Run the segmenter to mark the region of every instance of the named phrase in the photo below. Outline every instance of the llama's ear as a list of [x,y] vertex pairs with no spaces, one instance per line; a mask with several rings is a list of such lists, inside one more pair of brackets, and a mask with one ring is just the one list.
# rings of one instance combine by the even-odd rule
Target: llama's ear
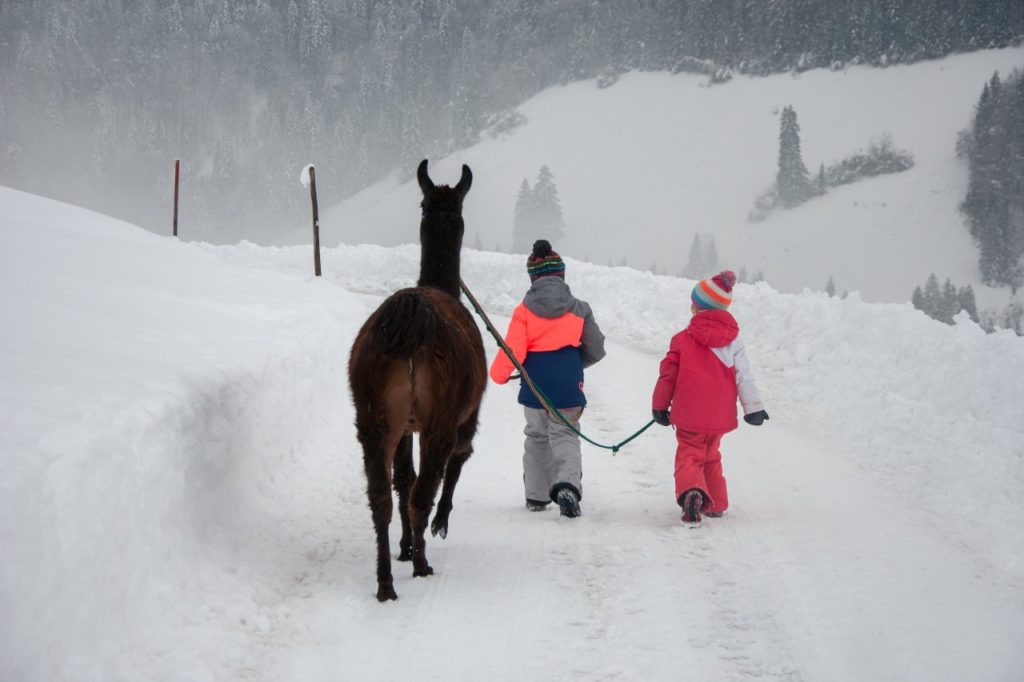
[[417,175],[418,181],[422,192],[425,195],[434,189],[434,184],[429,177],[427,170],[428,160],[424,158],[418,166]]
[[459,182],[455,188],[454,188],[461,200],[468,192],[472,183],[472,173],[470,169],[467,165],[462,165],[462,174]]

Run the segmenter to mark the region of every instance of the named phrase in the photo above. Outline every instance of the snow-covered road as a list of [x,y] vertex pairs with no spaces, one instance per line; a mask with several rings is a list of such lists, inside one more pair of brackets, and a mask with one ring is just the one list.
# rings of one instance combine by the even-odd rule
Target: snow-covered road
[[[944,535],[941,521],[894,497],[827,444],[808,441],[782,411],[762,428],[745,427],[725,438],[723,450],[733,506],[727,516],[691,530],[679,524],[671,477],[674,440],[669,429],[653,428],[617,454],[585,445],[584,515],[578,520],[561,519],[555,510],[530,514],[522,506],[520,450],[522,418],[513,386],[488,388],[475,452],[460,481],[448,540],[428,539],[428,553],[437,575],[413,580],[410,566],[394,562],[399,602],[381,605],[374,600],[372,529],[362,490],[361,455],[348,420],[332,423],[315,449],[300,454],[311,480],[294,480],[296,506],[284,506],[285,526],[303,537],[303,559],[272,557],[266,572],[274,576],[259,610],[267,619],[240,650],[234,673],[256,679],[392,680],[398,671],[417,670],[423,680],[534,679],[557,672],[568,679],[675,679],[688,673],[715,680],[1010,679],[1024,631],[1019,587],[994,579],[991,569]],[[607,360],[589,371],[584,431],[598,442],[616,443],[646,422],[651,388],[659,357],[611,342]],[[260,564],[264,553],[247,542],[236,547],[240,564]],[[994,630],[988,623],[1017,624]],[[397,519],[391,537],[397,549]]]
[[[672,496],[673,433],[655,426],[616,454],[584,445],[584,516],[574,520],[524,510],[521,483],[522,416],[514,387],[488,387],[474,456],[463,471],[447,540],[427,539],[434,577],[412,579],[409,565],[394,564],[399,601],[380,605],[375,599],[374,542],[344,365],[353,336],[380,297],[415,280],[418,248],[341,247],[325,251],[323,280],[309,278],[309,250],[186,245],[92,213],[0,188],[5,249],[0,249],[0,459],[0,680],[26,682],[390,681],[414,672],[418,680],[614,679],[1008,681],[1021,679],[1024,635],[1024,432],[1020,423],[1024,345],[1010,333],[987,335],[966,321],[948,328],[903,305],[872,305],[815,294],[781,295],[765,285],[738,285],[734,306],[772,420],[725,436],[724,452],[732,509],[698,529],[682,528]],[[618,442],[646,423],[661,351],[681,321],[691,281],[569,261],[569,283],[590,304],[609,338],[607,359],[588,371],[584,432],[601,443]],[[527,285],[520,257],[465,251],[463,274],[500,327]]]

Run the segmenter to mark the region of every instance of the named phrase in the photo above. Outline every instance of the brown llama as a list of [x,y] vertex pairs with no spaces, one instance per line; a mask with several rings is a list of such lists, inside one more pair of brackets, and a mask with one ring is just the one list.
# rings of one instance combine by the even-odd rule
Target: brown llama
[[[464,230],[461,205],[473,179],[470,169],[463,164],[461,179],[455,187],[435,186],[427,174],[427,159],[418,164],[417,178],[423,195],[420,229],[421,259],[418,286],[396,291],[367,319],[354,341],[349,361],[349,381],[356,412],[356,430],[363,449],[369,504],[376,534],[378,601],[397,599],[391,569],[389,530],[393,506],[391,484],[397,492],[402,529],[398,560],[413,562],[413,577],[433,574],[425,553],[425,530],[436,492],[443,478],[443,489],[431,527],[432,535],[446,537],[454,490],[464,464],[471,454],[481,400],[486,384],[486,362],[481,336],[472,316],[460,301],[460,254]],[[418,477],[413,462],[412,432],[419,432],[419,472]]]

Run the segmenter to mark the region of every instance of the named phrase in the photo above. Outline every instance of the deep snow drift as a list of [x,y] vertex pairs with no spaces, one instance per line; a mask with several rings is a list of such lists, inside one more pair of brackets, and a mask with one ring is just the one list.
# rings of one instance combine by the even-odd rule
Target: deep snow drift
[[[1024,669],[1024,529],[1023,342],[1008,332],[988,336],[968,321],[947,328],[906,306],[778,293],[766,285],[737,287],[734,307],[772,421],[759,429],[743,427],[723,442],[733,507],[725,518],[694,531],[680,527],[672,498],[672,431],[654,428],[616,455],[586,445],[584,517],[571,521],[523,510],[519,453],[522,419],[513,388],[489,387],[474,457],[465,467],[447,541],[427,540],[435,577],[413,580],[405,565],[395,563],[398,603],[375,602],[372,531],[345,378],[346,355],[355,331],[384,294],[415,281],[419,248],[340,247],[324,253],[324,279],[314,281],[307,248],[212,247],[159,237],[103,216],[0,188],[0,325],[0,455],[4,473],[0,481],[0,680],[390,680],[413,669],[424,680],[569,678],[600,679],[1012,680]],[[609,358],[589,371],[585,432],[603,443],[615,442],[645,423],[658,362],[671,334],[684,324],[691,281],[568,260],[568,282],[590,304],[609,339]],[[465,251],[463,277],[500,325],[528,285],[521,257]],[[469,192],[467,213],[481,215],[484,197]],[[405,200],[410,233],[418,222],[417,201]]]
[[[468,163],[476,174],[474,204],[467,207],[467,244],[510,251],[515,200],[524,178],[533,184],[544,163],[553,171],[566,223],[566,237],[555,245],[563,252],[597,264],[621,264],[679,275],[695,234],[714,234],[721,263],[760,272],[780,292],[823,291],[831,275],[838,291],[858,291],[871,302],[903,302],[933,273],[960,286],[973,285],[980,304],[1001,308],[1007,305],[1010,291],[982,288],[977,266],[978,255],[958,209],[966,194],[968,168],[954,154],[958,132],[967,127],[983,86],[997,69],[1004,76],[1024,66],[1024,47],[959,55],[940,60],[885,68],[857,67],[761,77],[740,77],[710,88],[704,75],[629,72],[605,90],[588,81],[547,90],[518,107],[526,124],[444,159],[431,159],[434,176],[457,178],[460,164]],[[883,132],[916,159],[908,172],[874,178],[838,188],[795,209],[776,212],[759,224],[747,221],[756,198],[773,183],[777,169],[779,111],[791,104],[798,114],[803,158],[811,174],[862,149]],[[388,179],[321,214],[322,243],[397,245],[414,241],[416,234],[407,230],[406,206],[419,200],[412,163],[402,176]],[[320,202],[330,202],[333,169],[318,168]],[[310,242],[308,227],[291,234],[289,243]]]

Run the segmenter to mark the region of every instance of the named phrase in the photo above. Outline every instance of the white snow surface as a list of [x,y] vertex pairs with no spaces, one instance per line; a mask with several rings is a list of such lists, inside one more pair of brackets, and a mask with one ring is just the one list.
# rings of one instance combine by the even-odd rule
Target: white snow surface
[[[533,184],[542,165],[551,167],[566,222],[565,237],[553,243],[557,251],[589,262],[629,266],[680,275],[695,234],[714,234],[721,264],[762,273],[778,291],[823,290],[831,276],[838,291],[857,291],[871,302],[904,302],[932,273],[959,286],[973,285],[980,305],[1002,308],[1009,302],[1009,291],[981,286],[977,252],[959,210],[967,189],[967,164],[955,157],[957,134],[967,128],[984,84],[998,71],[1003,77],[1024,66],[1024,46],[879,69],[865,66],[758,77],[737,76],[725,84],[709,86],[705,75],[629,72],[607,89],[587,80],[549,89],[516,108],[527,120],[522,126],[447,157],[429,160],[431,177],[439,184],[455,184],[463,162],[474,170],[474,200],[466,207],[467,245],[510,251],[515,200],[524,179]],[[916,161],[911,170],[842,186],[793,210],[778,210],[758,224],[747,220],[756,198],[773,184],[777,168],[779,112],[791,104],[798,114],[803,159],[810,173],[867,148],[872,139],[888,132],[895,146],[910,152]],[[321,213],[321,243],[396,245],[416,241],[416,232],[407,230],[406,206],[419,200],[414,160],[406,170]],[[320,199],[329,204],[333,169],[323,169]],[[310,242],[308,223],[302,222],[286,243]]]
[[[584,516],[572,520],[523,509],[520,442],[523,419],[514,387],[488,387],[474,455],[464,470],[447,540],[427,539],[434,576],[412,579],[409,564],[393,562],[399,601],[379,605],[375,598],[373,534],[346,379],[347,352],[358,328],[383,296],[417,279],[419,247],[342,246],[323,252],[324,278],[313,278],[310,249],[188,244],[50,200],[0,187],[0,435],[0,681],[393,680],[412,673],[420,680],[632,679],[785,680],[1019,680],[1024,666],[1024,469],[1024,343],[1009,332],[987,335],[966,319],[949,328],[902,304],[874,304],[816,294],[780,294],[765,284],[737,286],[733,305],[771,420],[758,429],[744,425],[722,442],[732,506],[726,516],[692,530],[681,526],[673,496],[673,433],[655,426],[617,453],[584,444]],[[686,324],[691,281],[569,260],[566,277],[608,335],[608,357],[589,371],[583,431],[600,443],[617,443],[646,423],[660,359],[672,334]],[[464,250],[462,275],[502,330],[528,284],[522,257]],[[404,201],[410,233],[418,229],[417,201]],[[486,210],[472,190],[466,200],[470,215]]]

